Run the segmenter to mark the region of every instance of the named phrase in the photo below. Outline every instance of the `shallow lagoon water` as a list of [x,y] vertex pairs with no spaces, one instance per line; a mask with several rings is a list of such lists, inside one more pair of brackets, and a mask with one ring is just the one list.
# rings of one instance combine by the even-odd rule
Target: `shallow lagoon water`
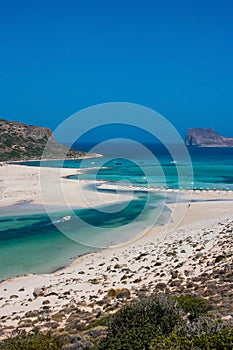
[[[151,224],[151,216],[158,214],[157,226],[167,222],[169,214],[165,207],[161,210],[165,199],[155,194],[142,216],[139,215],[144,207],[146,198],[146,192],[137,192],[137,197],[123,210],[117,211],[117,206],[114,216],[94,208],[75,210],[75,215],[81,218],[79,225],[72,217],[73,213],[68,213],[59,207],[50,209],[55,212],[52,217],[53,222],[58,221],[67,215],[71,215],[71,220],[61,223],[56,227],[41,208],[29,203],[4,208],[1,212],[0,223],[0,280],[10,277],[30,273],[45,273],[53,271],[69,264],[72,260],[81,255],[92,252],[107,246],[128,240],[142,231],[146,226]],[[179,184],[175,163],[171,156],[161,151],[155,154],[160,164],[156,164],[142,155],[131,157],[129,161],[118,156],[101,158],[89,159],[82,161],[77,160],[61,161],[46,161],[41,165],[53,167],[82,168],[84,174],[72,176],[72,178],[78,178],[82,180],[97,180],[115,183],[119,182],[127,187],[142,186],[161,186],[175,188],[179,187],[233,189],[233,148],[218,148],[198,149],[190,149],[194,173],[194,179],[183,176]],[[74,238],[75,242],[59,231],[59,225],[61,229],[64,224],[69,233],[68,237]],[[127,230],[127,224],[136,218],[136,223],[131,230]],[[41,162],[26,162],[25,165],[38,166]],[[157,171],[161,167],[165,176]],[[87,227],[81,221],[90,223]],[[98,227],[106,228],[99,232]],[[119,226],[120,230],[111,230]],[[178,165],[185,167],[186,163]],[[86,190],[92,190],[90,185]]]
[[[146,199],[146,195],[142,193],[139,197],[132,201],[122,210],[118,211],[116,206],[114,213],[103,212],[104,208],[79,209],[72,212],[62,211],[58,212],[54,212],[48,217],[46,213],[8,216],[0,216],[0,280],[19,275],[31,273],[46,273],[54,271],[69,264],[72,260],[84,254],[96,251],[107,246],[120,243],[131,238],[142,230],[150,221],[151,215],[158,212],[159,218],[157,224],[162,224],[166,222],[169,216],[169,212],[165,208],[162,212],[160,207],[161,199],[160,197],[154,200],[154,205],[147,206],[145,211],[142,216],[138,218],[143,209]],[[137,218],[137,224],[131,227],[131,230],[124,228],[131,222]],[[33,210],[33,204],[24,204]],[[70,220],[64,221],[64,216],[70,216]],[[77,218],[81,218],[80,219],[77,225]],[[59,229],[64,230],[64,235]]]
[[[223,148],[200,148],[194,147],[189,149],[194,174],[194,178],[190,179],[188,170],[186,175],[185,169],[190,167],[185,156],[182,163],[182,153],[180,156],[181,161],[177,164],[176,162],[167,151],[157,145],[151,145],[152,156],[140,154],[141,155],[129,154],[129,160],[122,158],[115,152],[114,157],[110,154],[103,158],[87,159],[82,161],[78,160],[55,161],[31,162],[21,163],[33,166],[47,166],[51,167],[80,168],[86,171],[77,177],[80,179],[94,179],[114,182],[123,181],[129,181],[133,186],[144,185],[148,183],[152,186],[162,186],[172,188],[185,187],[193,188],[195,187],[227,189],[233,190],[233,147]],[[182,169],[183,177],[178,180],[176,164]],[[101,170],[96,170],[101,166]],[[144,173],[146,172],[146,179]]]

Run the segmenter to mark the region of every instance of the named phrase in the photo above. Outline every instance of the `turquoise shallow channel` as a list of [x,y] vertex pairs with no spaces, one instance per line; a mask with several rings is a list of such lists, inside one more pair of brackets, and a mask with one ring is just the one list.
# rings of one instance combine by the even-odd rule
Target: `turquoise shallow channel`
[[[224,148],[202,148],[194,147],[189,149],[191,160],[190,164],[187,164],[187,159],[182,160],[182,155],[180,156],[181,160],[178,164],[164,148],[152,145],[151,150],[157,160],[156,164],[154,158],[144,154],[136,155],[130,155],[130,161],[123,159],[115,153],[114,158],[112,155],[102,158],[88,159],[84,161],[79,160],[53,161],[43,161],[42,166],[72,168],[87,168],[84,174],[78,176],[79,179],[88,180],[96,179],[96,170],[101,164],[102,168],[98,172],[97,179],[111,182],[120,181],[130,181],[132,185],[136,186],[149,184],[158,187],[162,186],[172,188],[176,188],[180,187],[187,188],[214,188],[226,190],[227,189],[233,190],[233,147]],[[194,178],[190,179],[188,170],[186,178],[185,171],[189,167],[191,163],[194,173]],[[41,165],[39,161],[21,163],[26,165],[37,166]],[[178,180],[176,164],[181,169],[183,177]]]
[[[132,231],[126,230],[123,227],[139,216],[144,207],[146,199],[146,194],[141,193],[136,199],[131,201],[124,209],[118,211],[117,203],[113,214],[104,212],[104,207],[96,209],[85,209],[52,213],[49,219],[48,214],[34,214],[7,216],[0,216],[0,280],[19,275],[31,273],[46,273],[54,271],[67,265],[78,256],[95,251],[106,246],[116,244],[129,239],[140,232],[146,226],[151,214],[156,212],[158,206],[159,216],[159,220],[156,224],[164,224],[169,216],[169,212],[165,206],[161,214],[159,210],[161,198],[154,198],[154,204],[146,207],[146,210],[141,217],[137,220],[137,224]],[[62,231],[65,225],[69,233],[76,241],[71,240],[65,235],[60,232],[59,227]],[[18,208],[18,212],[23,212],[29,205],[33,210],[33,204],[22,204],[22,208]],[[112,228],[119,228],[116,238],[113,234]],[[70,220],[65,222],[63,218],[70,215]],[[77,226],[76,216],[81,219]],[[84,225],[85,221],[90,225]],[[100,226],[103,229],[99,231]],[[9,213],[11,209],[9,206]]]
[[[158,214],[158,219],[155,224],[160,225],[166,223],[169,217],[169,211],[164,204],[164,196],[157,194],[151,196],[149,205],[144,210],[147,199],[147,192],[143,190],[135,192],[135,198],[122,210],[117,210],[117,203],[113,214],[105,213],[103,208],[97,208],[77,209],[72,213],[53,208],[52,220],[43,212],[43,208],[37,207],[31,203],[25,203],[2,209],[0,216],[0,280],[19,275],[31,273],[48,273],[66,266],[77,257],[96,250],[125,241],[140,233],[150,222],[151,217]],[[42,165],[51,167],[84,168],[83,175],[71,177],[83,180],[91,180],[95,179],[109,183],[114,183],[121,181],[127,192],[127,187],[140,186],[144,189],[148,184],[151,186],[177,188],[179,187],[221,189],[233,190],[233,148],[211,148],[194,149],[190,150],[194,173],[193,180],[185,176],[178,182],[175,159],[160,150],[155,154],[165,176],[158,172],[158,176],[154,176],[155,164],[149,159],[140,155],[129,161],[116,156],[112,157],[90,159],[83,161],[78,160],[60,161],[46,161]],[[58,230],[65,225],[76,242],[68,238]],[[137,225],[133,226],[132,230],[127,230],[127,224],[134,220],[137,217]],[[33,166],[38,166],[40,162],[27,162],[22,164]],[[74,215],[81,218],[79,225],[74,219]],[[66,222],[62,219],[66,216],[70,216],[70,220]],[[116,231],[110,229],[118,227],[122,230]],[[96,172],[100,164],[105,166]],[[81,221],[90,223],[89,227],[85,225]],[[98,231],[99,226],[105,230]],[[179,166],[186,167],[185,163]],[[92,190],[91,185],[87,190]],[[112,234],[117,231],[117,235]]]

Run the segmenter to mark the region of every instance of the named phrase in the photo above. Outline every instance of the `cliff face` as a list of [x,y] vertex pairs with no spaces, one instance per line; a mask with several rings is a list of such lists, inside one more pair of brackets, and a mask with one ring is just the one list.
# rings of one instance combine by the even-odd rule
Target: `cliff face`
[[186,134],[185,143],[188,146],[209,147],[233,147],[233,138],[227,138],[218,134],[214,129],[210,128],[190,128]]
[[[27,124],[0,119],[0,161],[19,160],[40,159],[43,153],[45,145],[46,145],[49,139],[52,146],[50,149],[49,158],[55,159],[59,159],[61,154],[64,154],[64,150],[68,150],[66,147],[56,142],[53,137],[50,129],[42,127],[29,125]],[[78,157],[84,155],[85,153],[72,150],[67,152],[67,157]]]

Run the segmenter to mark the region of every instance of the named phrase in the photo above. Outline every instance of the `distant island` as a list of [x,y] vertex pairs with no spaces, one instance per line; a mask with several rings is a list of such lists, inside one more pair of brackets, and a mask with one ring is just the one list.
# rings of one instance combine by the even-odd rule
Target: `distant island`
[[9,121],[9,120],[0,119],[0,161],[13,161],[28,160],[39,159],[42,157],[44,149],[49,139],[52,144],[49,153],[47,152],[48,157],[52,159],[58,159],[61,154],[67,153],[66,158],[76,158],[81,157],[86,155],[86,153],[71,149],[69,149],[63,145],[59,144],[53,137],[51,129],[39,126],[30,125],[18,122]]
[[185,141],[186,146],[207,147],[233,147],[233,138],[229,138],[222,136],[216,132],[213,128],[190,128],[187,132],[186,136]]

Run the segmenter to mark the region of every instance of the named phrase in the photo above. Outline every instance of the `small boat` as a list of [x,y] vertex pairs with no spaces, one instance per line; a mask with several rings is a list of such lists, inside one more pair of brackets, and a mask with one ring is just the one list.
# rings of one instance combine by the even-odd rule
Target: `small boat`
[[173,161],[172,161],[167,165],[170,166],[176,166],[177,163],[179,163],[175,160]]
[[63,222],[67,221],[71,219],[71,216],[64,216],[62,220]]

